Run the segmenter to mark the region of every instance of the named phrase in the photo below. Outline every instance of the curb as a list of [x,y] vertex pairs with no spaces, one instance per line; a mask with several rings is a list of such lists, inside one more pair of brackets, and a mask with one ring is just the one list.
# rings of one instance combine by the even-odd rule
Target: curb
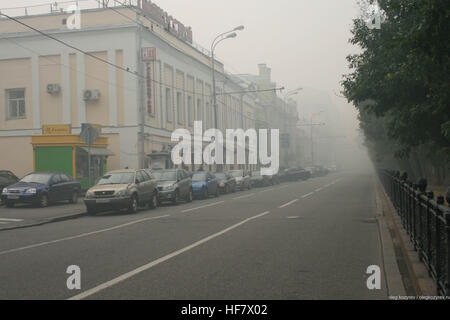
[[420,260],[418,254],[415,250],[405,229],[403,228],[401,220],[391,201],[387,195],[379,180],[377,180],[380,192],[385,202],[383,205],[383,214],[387,212],[386,218],[388,219],[388,228],[390,229],[391,235],[394,234],[396,239],[392,239],[400,249],[403,257],[396,257],[403,260],[404,268],[403,281],[408,281],[409,288],[414,290],[416,296],[437,296],[437,289],[432,278],[429,275],[424,265]]
[[380,195],[378,180],[376,183],[376,205],[377,219],[380,237],[381,246],[383,263],[383,268],[386,281],[386,285],[389,299],[390,296],[405,296],[406,294],[405,288],[403,283],[402,276],[397,263],[397,259],[393,242],[390,231],[387,224]]
[[84,216],[88,216],[86,212],[82,213],[79,213],[56,217],[39,220],[32,223],[26,224],[22,224],[9,226],[0,228],[0,232],[5,231],[17,229],[27,228],[37,226],[53,223],[79,218]]

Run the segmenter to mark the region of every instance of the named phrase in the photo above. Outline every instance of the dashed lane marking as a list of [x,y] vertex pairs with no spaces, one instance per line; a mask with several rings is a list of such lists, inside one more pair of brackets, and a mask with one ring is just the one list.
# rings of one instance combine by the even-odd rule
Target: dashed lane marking
[[90,296],[104,290],[117,284],[151,268],[179,255],[183,253],[193,249],[226,233],[248,222],[266,215],[271,212],[267,211],[262,213],[244,220],[225,229],[200,240],[185,247],[160,258],[115,278],[86,291],[72,297],[68,300],[80,300]]

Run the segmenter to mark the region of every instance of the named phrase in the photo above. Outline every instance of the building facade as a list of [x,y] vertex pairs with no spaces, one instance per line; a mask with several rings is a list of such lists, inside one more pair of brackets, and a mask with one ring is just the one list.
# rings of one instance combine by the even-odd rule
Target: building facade
[[[200,49],[192,43],[192,31],[165,13],[163,20],[149,13],[161,10],[149,1],[138,1],[137,6],[89,9],[80,11],[81,28],[70,29],[66,25],[72,14],[58,11],[45,14],[22,16],[15,19],[43,32],[46,36],[10,19],[0,18],[0,150],[7,150],[0,158],[0,168],[14,171],[20,177],[35,169],[35,156],[31,140],[34,135],[43,135],[42,127],[46,125],[69,125],[73,134],[79,135],[83,124],[90,123],[100,126],[102,136],[106,138],[109,154],[106,165],[107,170],[128,167],[149,167],[153,154],[169,150],[175,144],[170,140],[173,129],[186,128],[192,131],[195,120],[202,121],[204,129],[215,127],[215,110],[212,97],[212,76],[211,59],[206,50]],[[265,109],[259,105],[257,94],[225,72],[223,63],[214,61],[217,74],[217,118],[219,130],[257,127],[280,128],[281,123],[273,121],[272,115],[261,115]],[[249,170],[257,166],[243,166]]]

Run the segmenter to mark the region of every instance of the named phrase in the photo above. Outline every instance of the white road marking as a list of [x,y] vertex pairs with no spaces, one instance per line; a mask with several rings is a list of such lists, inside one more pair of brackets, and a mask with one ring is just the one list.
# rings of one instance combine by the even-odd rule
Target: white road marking
[[300,217],[298,216],[289,216],[285,218],[289,219],[297,219]]
[[180,212],[184,213],[189,212],[200,209],[213,206],[223,203],[225,202],[223,201],[218,201],[220,202],[216,202],[209,204],[197,207],[183,210]]
[[321,187],[317,189],[316,188],[315,192],[319,192],[319,191],[323,190],[323,187]]
[[300,198],[305,198],[310,196],[315,192],[311,192],[309,193],[304,195]]
[[300,199],[295,199],[278,207],[279,208],[283,208],[288,206],[298,201]]
[[4,218],[0,218],[0,221],[15,222],[19,222],[24,220],[22,219],[18,219]]
[[11,253],[43,246],[61,242],[85,237],[114,230],[122,228],[139,223],[151,220],[154,220],[167,217],[171,215],[164,215],[162,216],[152,217],[133,221],[123,224],[108,228],[90,232],[77,235],[63,238],[34,244],[26,246],[13,249],[6,250],[0,252],[0,255]]
[[241,196],[232,198],[232,199],[236,200],[237,199],[241,199],[250,197],[254,195],[255,195],[255,193],[251,193],[251,194]]
[[7,224],[11,222],[1,222],[0,220],[0,224]]
[[273,191],[277,189],[278,188],[270,188],[272,189],[268,189],[260,191],[258,192],[263,193],[270,191]]
[[72,297],[68,300],[80,300],[90,296],[115,285],[136,275],[153,267],[190,250],[226,233],[250,221],[261,217],[270,213],[271,212],[267,211],[252,217],[246,219],[223,230],[211,235],[181,249],[160,258],[122,275],[86,291]]

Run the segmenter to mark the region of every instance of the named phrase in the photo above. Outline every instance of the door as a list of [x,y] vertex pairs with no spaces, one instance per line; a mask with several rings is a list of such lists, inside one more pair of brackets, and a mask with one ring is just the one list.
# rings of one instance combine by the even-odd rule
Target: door
[[60,174],[54,174],[50,180],[50,185],[48,193],[48,199],[52,201],[59,201],[64,199],[64,183],[62,183],[61,176]]
[[147,185],[146,187],[146,182],[147,180],[142,172],[143,171],[137,171],[136,174],[136,184],[138,191],[139,202],[143,203],[149,200],[148,189]]

